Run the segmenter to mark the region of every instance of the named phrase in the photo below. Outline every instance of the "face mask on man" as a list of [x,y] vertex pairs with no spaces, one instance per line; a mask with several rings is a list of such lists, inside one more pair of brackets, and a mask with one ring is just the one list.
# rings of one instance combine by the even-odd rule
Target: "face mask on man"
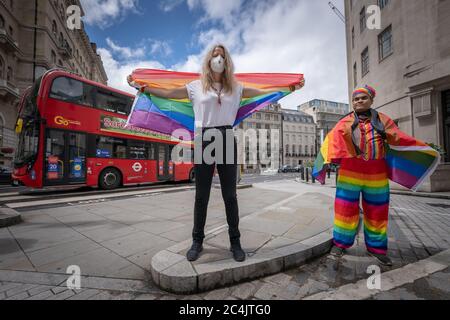
[[225,69],[225,62],[224,58],[220,55],[218,55],[218,56],[211,59],[210,65],[212,70],[217,73],[223,73]]

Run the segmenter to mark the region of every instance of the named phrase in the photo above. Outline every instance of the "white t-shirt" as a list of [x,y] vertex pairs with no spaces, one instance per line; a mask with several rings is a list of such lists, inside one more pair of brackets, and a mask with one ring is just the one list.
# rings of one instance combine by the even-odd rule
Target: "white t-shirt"
[[[219,105],[217,92],[210,90],[205,94],[203,88],[201,80],[196,80],[186,85],[189,97],[193,106],[195,117],[195,124],[196,128],[207,128],[223,126],[233,126],[240,106],[241,98],[242,100],[243,85],[238,83],[237,87],[233,90],[232,94],[221,93],[221,105]],[[217,89],[221,89],[218,86]]]

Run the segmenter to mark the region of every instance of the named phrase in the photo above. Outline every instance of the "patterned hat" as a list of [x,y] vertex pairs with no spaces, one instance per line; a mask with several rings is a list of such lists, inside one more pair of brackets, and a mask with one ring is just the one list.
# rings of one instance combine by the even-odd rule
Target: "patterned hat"
[[358,88],[353,92],[352,97],[354,97],[359,94],[366,94],[370,96],[373,100],[376,96],[376,90],[373,88],[367,85],[363,86],[365,87],[359,88]]

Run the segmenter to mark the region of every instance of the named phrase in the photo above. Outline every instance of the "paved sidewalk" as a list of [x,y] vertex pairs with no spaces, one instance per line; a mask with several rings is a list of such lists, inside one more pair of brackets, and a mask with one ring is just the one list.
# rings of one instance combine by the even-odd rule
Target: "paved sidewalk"
[[[173,295],[159,289],[153,284],[148,270],[152,256],[157,252],[190,238],[193,191],[146,198],[134,198],[89,205],[68,207],[22,213],[25,223],[5,229],[0,229],[0,299],[142,299],[155,300],[178,299],[249,299],[266,300],[275,299],[296,300],[311,297],[321,292],[328,292],[343,286],[368,279],[367,266],[376,265],[376,260],[366,255],[362,232],[358,235],[355,246],[341,260],[327,255],[311,261],[305,265],[271,276],[225,288],[194,295]],[[414,281],[370,297],[374,299],[412,299],[416,298],[435,299],[448,299],[448,268],[429,274],[424,274],[404,268],[450,248],[450,200],[393,195],[389,229],[390,253],[394,263],[394,268],[380,267],[383,273],[399,270],[400,274],[408,273],[418,278]],[[252,189],[239,190],[241,216],[245,217],[293,196],[293,189],[333,196],[334,190],[326,187],[310,186],[292,181],[258,184]],[[225,224],[223,203],[218,190],[214,191],[208,217],[208,230],[212,230]],[[72,264],[80,265],[83,276],[81,282],[82,290],[68,290],[66,284],[67,279],[66,268]]]

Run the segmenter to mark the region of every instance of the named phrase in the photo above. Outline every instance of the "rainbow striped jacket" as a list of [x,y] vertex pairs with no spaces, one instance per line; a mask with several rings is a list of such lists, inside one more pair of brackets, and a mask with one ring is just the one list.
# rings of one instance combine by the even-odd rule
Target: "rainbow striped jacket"
[[[372,125],[383,137],[385,141],[386,157],[385,157],[388,167],[388,172],[390,180],[410,189],[416,191],[424,181],[428,177],[434,172],[440,162],[440,154],[434,149],[425,143],[410,136],[401,131],[396,125],[393,120],[383,113],[379,113],[372,109]],[[313,175],[320,183],[324,184],[326,171],[329,164],[333,163],[338,164],[341,159],[356,157],[360,155],[360,151],[355,142],[355,131],[359,121],[356,113],[351,113],[343,118],[328,135],[322,144],[320,152],[316,159],[313,170]]]

